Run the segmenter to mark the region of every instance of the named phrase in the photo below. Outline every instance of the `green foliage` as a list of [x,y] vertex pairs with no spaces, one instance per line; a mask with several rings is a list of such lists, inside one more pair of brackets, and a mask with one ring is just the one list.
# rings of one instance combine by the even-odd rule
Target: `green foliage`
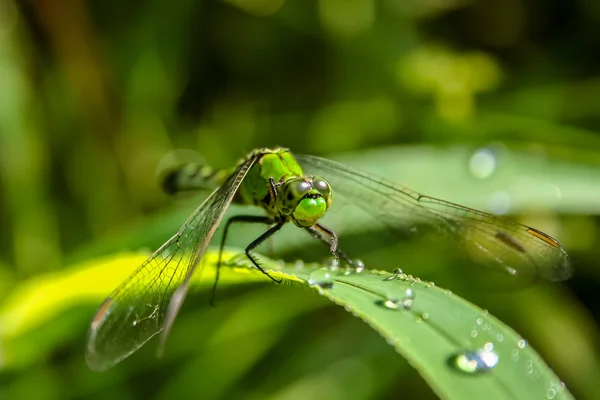
[[[385,271],[367,270],[360,271],[300,263],[294,264],[280,264],[261,256],[261,263],[275,278],[306,285],[366,322],[383,336],[425,379],[442,398],[457,399],[482,397],[491,398],[534,398],[545,396],[560,398],[571,398],[564,385],[526,342],[512,330],[487,312],[465,301],[447,290],[398,271],[391,274]],[[100,302],[107,287],[114,286],[132,271],[131,266],[141,263],[148,255],[122,254],[74,266],[60,273],[38,278],[15,289],[12,296],[0,311],[0,319],[8,329],[3,330],[0,338],[9,352],[4,353],[3,369],[26,369],[40,362],[41,352],[33,353],[19,344],[40,329],[49,332],[48,326],[56,323],[57,316],[69,313],[83,304]],[[226,254],[221,277],[222,284],[232,284],[265,282],[265,277],[249,266],[245,268],[233,260],[240,260],[239,253]],[[238,338],[237,325],[249,325],[243,306],[236,314],[243,320],[226,322],[205,345],[212,347]],[[207,253],[197,276],[203,276],[192,281],[193,289],[209,288],[214,279],[218,252]],[[460,361],[460,355],[473,357],[478,350],[495,358],[484,369],[482,360]],[[44,342],[38,348],[57,346],[66,338],[52,336],[38,339]],[[230,368],[221,372],[229,375],[237,373]],[[200,359],[191,364],[207,362]],[[257,362],[256,357],[251,357],[250,362]]]

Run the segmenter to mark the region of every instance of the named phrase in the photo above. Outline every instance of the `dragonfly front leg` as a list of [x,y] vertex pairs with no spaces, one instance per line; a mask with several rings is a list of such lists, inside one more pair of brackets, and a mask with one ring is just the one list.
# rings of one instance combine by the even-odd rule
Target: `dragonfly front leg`
[[[349,258],[343,251],[338,248],[338,239],[337,234],[331,230],[319,224],[315,224],[314,226],[305,228],[313,237],[321,241],[330,247],[330,252],[334,255],[336,262],[340,258],[344,260],[348,265],[352,266],[356,266],[354,261]],[[323,235],[324,234],[330,238],[329,242]]]
[[220,273],[220,268],[222,260],[222,255],[228,232],[230,225],[234,223],[260,223],[269,225],[274,223],[274,221],[271,217],[263,216],[240,215],[238,216],[234,216],[229,219],[225,225],[222,238],[220,245],[215,280],[212,291],[210,303],[213,307],[215,305],[216,291]]
[[246,256],[249,258],[256,268],[266,275],[272,280],[277,283],[281,283],[281,279],[275,279],[267,272],[260,265],[255,257],[251,252],[255,248],[279,230],[280,230],[285,223],[285,221],[279,221],[276,225],[272,227],[247,246],[245,250]]

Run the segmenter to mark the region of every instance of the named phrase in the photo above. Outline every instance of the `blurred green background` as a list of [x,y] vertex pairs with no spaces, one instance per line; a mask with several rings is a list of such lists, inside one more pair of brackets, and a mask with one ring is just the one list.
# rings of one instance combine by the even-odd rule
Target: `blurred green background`
[[[193,149],[212,167],[229,167],[255,147],[287,146],[295,152],[335,157],[423,192],[536,226],[560,240],[572,256],[576,274],[566,283],[540,283],[513,290],[481,291],[471,282],[460,294],[496,315],[519,332],[535,347],[577,398],[595,398],[600,377],[600,240],[598,236],[600,207],[600,40],[600,6],[596,1],[448,0],[329,0],[129,1],[0,1],[0,304],[6,317],[22,288],[57,273],[75,274],[76,263],[126,250],[154,249],[171,236],[198,202],[175,201],[161,192],[157,177],[163,157],[176,149]],[[218,308],[207,308],[207,294],[198,292],[186,303],[162,360],[154,358],[152,343],[115,368],[100,374],[88,370],[83,357],[87,323],[108,291],[99,289],[84,301],[76,301],[34,327],[11,337],[7,318],[0,318],[0,399],[275,398],[436,398],[423,380],[374,330],[325,299],[296,287],[265,284],[221,288]],[[378,270],[400,266],[410,274],[437,281],[430,267],[440,261],[431,249],[405,245],[401,251],[388,243],[388,250],[378,253]],[[461,269],[448,269],[461,282]],[[300,258],[303,251],[289,252],[287,257]]]

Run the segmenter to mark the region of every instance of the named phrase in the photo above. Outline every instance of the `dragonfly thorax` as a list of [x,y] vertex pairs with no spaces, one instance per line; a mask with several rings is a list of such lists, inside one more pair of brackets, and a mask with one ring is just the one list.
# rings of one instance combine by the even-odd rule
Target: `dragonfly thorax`
[[297,226],[304,227],[310,227],[317,223],[323,216],[332,203],[332,192],[330,184],[323,178],[314,176],[299,177],[292,178],[282,183],[277,192],[276,203],[276,208],[282,215],[290,218]]

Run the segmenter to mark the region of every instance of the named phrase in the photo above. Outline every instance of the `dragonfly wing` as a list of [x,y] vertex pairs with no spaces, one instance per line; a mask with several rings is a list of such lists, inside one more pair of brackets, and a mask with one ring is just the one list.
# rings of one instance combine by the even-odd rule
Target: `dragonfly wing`
[[255,161],[255,157],[250,157],[247,161],[240,165],[234,173],[200,205],[175,235],[155,252],[124,282],[108,297],[100,307],[91,323],[88,335],[86,354],[86,360],[91,369],[104,370],[114,365],[134,352],[150,339],[163,330],[168,332],[187,292],[191,276],[199,264],[214,233],[220,223],[238,188]]
[[411,235],[420,231],[425,227],[459,241],[471,257],[487,265],[503,270],[512,275],[527,275],[535,279],[542,278],[548,280],[564,280],[572,275],[572,266],[566,251],[556,240],[542,232],[524,225],[507,221],[492,215],[442,200],[423,195],[385,179],[366,173],[361,172],[337,162],[310,155],[295,155],[305,172],[322,176],[330,182],[336,199],[338,194],[359,204],[360,208],[392,230]]

